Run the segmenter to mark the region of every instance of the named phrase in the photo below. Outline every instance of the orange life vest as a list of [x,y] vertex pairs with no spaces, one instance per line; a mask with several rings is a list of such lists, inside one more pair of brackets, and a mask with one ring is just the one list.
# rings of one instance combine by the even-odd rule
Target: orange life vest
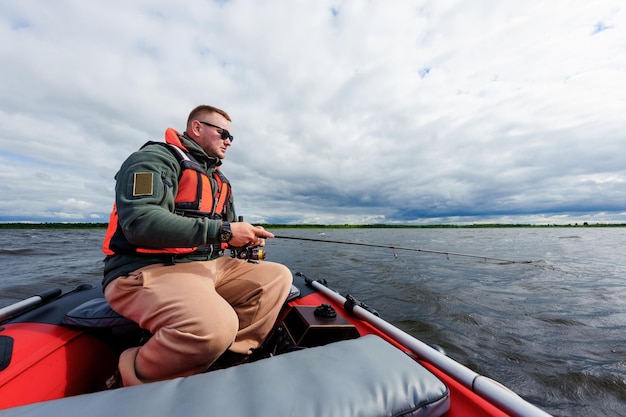
[[[206,217],[214,219],[225,218],[227,207],[231,194],[230,184],[224,175],[217,169],[213,170],[212,177],[215,183],[212,183],[207,172],[202,166],[188,151],[182,143],[178,132],[171,128],[166,130],[165,137],[166,142],[147,142],[142,148],[149,145],[158,145],[166,147],[176,158],[182,169],[181,173],[178,179],[178,189],[175,199],[175,213],[182,216],[191,217]],[[110,217],[108,227],[103,244],[103,252],[107,255],[113,255],[117,253],[172,254],[184,254],[199,251],[206,252],[211,251],[210,246],[206,248],[193,247],[189,248],[144,248],[133,245],[126,239],[119,223],[116,205],[114,204]]]

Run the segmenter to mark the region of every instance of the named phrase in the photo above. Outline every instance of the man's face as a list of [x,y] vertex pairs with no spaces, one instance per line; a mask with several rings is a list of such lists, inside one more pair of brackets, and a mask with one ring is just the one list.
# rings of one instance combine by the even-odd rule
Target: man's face
[[231,146],[231,139],[222,139],[224,136],[223,131],[230,133],[230,122],[218,113],[212,113],[203,115],[193,122],[193,129],[196,137],[194,139],[208,155],[224,159],[227,147]]

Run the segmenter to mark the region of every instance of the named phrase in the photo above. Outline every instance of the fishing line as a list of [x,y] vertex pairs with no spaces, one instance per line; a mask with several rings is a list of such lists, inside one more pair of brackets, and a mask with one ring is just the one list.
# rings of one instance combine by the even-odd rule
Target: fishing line
[[275,235],[274,238],[314,242],[328,243],[349,245],[370,247],[379,248],[390,249],[393,251],[393,255],[397,258],[397,250],[409,251],[444,255],[449,259],[450,256],[464,257],[478,259],[506,264],[527,264],[533,266],[540,267],[539,265],[533,264],[533,261],[516,261],[508,259],[504,259],[479,255],[454,252],[425,249],[392,245],[387,245],[370,243],[320,239],[299,237],[289,236]]

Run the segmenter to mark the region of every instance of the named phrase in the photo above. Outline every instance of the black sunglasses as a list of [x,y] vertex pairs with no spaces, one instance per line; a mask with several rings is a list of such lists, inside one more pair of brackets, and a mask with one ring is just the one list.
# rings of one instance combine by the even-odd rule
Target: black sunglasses
[[231,143],[234,141],[234,137],[231,135],[229,131],[223,128],[216,125],[214,125],[210,123],[198,120],[199,123],[212,127],[216,128],[221,130],[221,139],[224,140],[228,139]]

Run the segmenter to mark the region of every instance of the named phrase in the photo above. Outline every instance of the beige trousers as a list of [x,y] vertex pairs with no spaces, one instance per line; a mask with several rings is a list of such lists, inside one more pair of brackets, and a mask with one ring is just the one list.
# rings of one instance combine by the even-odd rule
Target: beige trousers
[[139,269],[128,276],[118,277],[105,288],[105,297],[113,309],[151,332],[153,336],[142,346],[125,350],[120,357],[119,369],[125,386],[195,374],[204,371],[227,349],[237,353],[248,354],[255,348],[259,347],[271,330],[291,287],[292,275],[288,268],[280,264],[268,262],[252,263],[224,256],[211,261],[200,261],[170,265],[153,265]]

